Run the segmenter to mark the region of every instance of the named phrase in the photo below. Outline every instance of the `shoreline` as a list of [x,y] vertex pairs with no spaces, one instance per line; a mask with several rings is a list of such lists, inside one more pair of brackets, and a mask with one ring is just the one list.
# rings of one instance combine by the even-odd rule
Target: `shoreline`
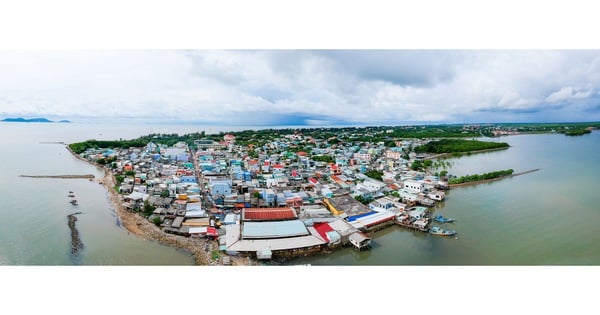
[[158,227],[144,218],[135,213],[128,211],[122,204],[121,196],[116,192],[114,188],[116,181],[114,176],[108,168],[84,159],[74,152],[66,145],[67,150],[78,159],[103,170],[104,177],[96,181],[105,187],[108,193],[108,198],[114,209],[121,223],[122,227],[132,234],[145,240],[154,241],[167,246],[183,249],[193,256],[195,265],[209,265],[210,251],[205,251],[204,249],[208,241],[204,239],[193,239],[165,233]]
[[541,170],[539,169],[534,169],[530,170],[505,176],[485,180],[469,182],[458,184],[449,184],[448,187],[451,188],[461,187],[468,186],[476,185],[486,183],[497,181],[508,178],[510,178],[530,173],[535,172]]

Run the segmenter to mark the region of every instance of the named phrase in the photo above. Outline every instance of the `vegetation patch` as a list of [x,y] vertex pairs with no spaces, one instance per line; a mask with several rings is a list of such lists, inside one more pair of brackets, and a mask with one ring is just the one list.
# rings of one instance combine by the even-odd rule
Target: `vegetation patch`
[[461,184],[463,183],[479,181],[493,179],[501,177],[508,176],[513,174],[513,169],[507,169],[509,170],[504,170],[481,174],[468,175],[455,178],[451,178],[448,182],[450,184]]
[[587,129],[575,129],[577,130],[572,130],[564,131],[563,133],[567,136],[580,136],[582,135],[591,133],[591,130]]
[[467,152],[483,150],[503,148],[507,148],[509,147],[508,143],[500,142],[487,142],[475,140],[451,139],[440,139],[442,140],[432,141],[426,144],[417,147],[413,150],[418,153],[433,153],[437,154],[446,153],[452,153]]

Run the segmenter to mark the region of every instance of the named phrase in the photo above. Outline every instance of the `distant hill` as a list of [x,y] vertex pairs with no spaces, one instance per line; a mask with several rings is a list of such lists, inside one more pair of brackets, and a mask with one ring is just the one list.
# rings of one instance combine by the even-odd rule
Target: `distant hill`
[[[20,118],[6,118],[1,121],[6,122],[23,122],[27,123],[31,122],[46,123],[52,123],[53,121],[46,118],[33,118],[29,119],[18,117]],[[62,120],[58,122],[61,123],[70,123],[70,121],[68,120]]]
[[58,121],[58,123],[71,123],[71,121],[67,120],[62,120]]

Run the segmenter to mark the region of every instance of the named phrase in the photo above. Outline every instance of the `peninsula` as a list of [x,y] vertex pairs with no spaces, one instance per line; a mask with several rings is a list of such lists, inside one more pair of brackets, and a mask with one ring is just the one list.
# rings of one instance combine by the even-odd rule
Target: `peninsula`
[[[107,187],[124,227],[133,233],[172,246],[183,248],[193,253],[198,264],[244,264],[262,261],[273,263],[284,262],[296,257],[329,252],[341,247],[349,246],[359,250],[369,249],[372,232],[393,225],[429,233],[431,207],[445,199],[445,189],[505,179],[530,172],[515,173],[511,170],[501,170],[487,174],[466,176],[447,174],[451,165],[443,156],[457,156],[508,149],[508,143],[475,140],[488,132],[477,126],[434,126],[307,128],[250,130],[209,135],[202,132],[183,135],[173,134],[152,134],[129,140],[89,140],[68,145],[68,149],[77,157],[103,168],[107,176],[100,182]],[[501,130],[495,125],[492,130]]]
[[[28,119],[20,117],[18,118],[8,118],[2,119],[2,122],[10,122],[31,123],[53,123],[55,122],[46,118],[34,118]],[[72,121],[66,120],[61,120],[57,122],[60,123],[69,123]]]

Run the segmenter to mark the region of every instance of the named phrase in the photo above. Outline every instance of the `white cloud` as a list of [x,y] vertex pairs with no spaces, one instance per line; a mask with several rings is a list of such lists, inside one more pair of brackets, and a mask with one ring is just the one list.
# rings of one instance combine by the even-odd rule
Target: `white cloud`
[[563,87],[559,90],[549,95],[545,100],[551,103],[557,103],[566,101],[571,100],[586,99],[594,93],[591,89],[586,91],[577,90],[570,86],[566,86],[568,87]]

